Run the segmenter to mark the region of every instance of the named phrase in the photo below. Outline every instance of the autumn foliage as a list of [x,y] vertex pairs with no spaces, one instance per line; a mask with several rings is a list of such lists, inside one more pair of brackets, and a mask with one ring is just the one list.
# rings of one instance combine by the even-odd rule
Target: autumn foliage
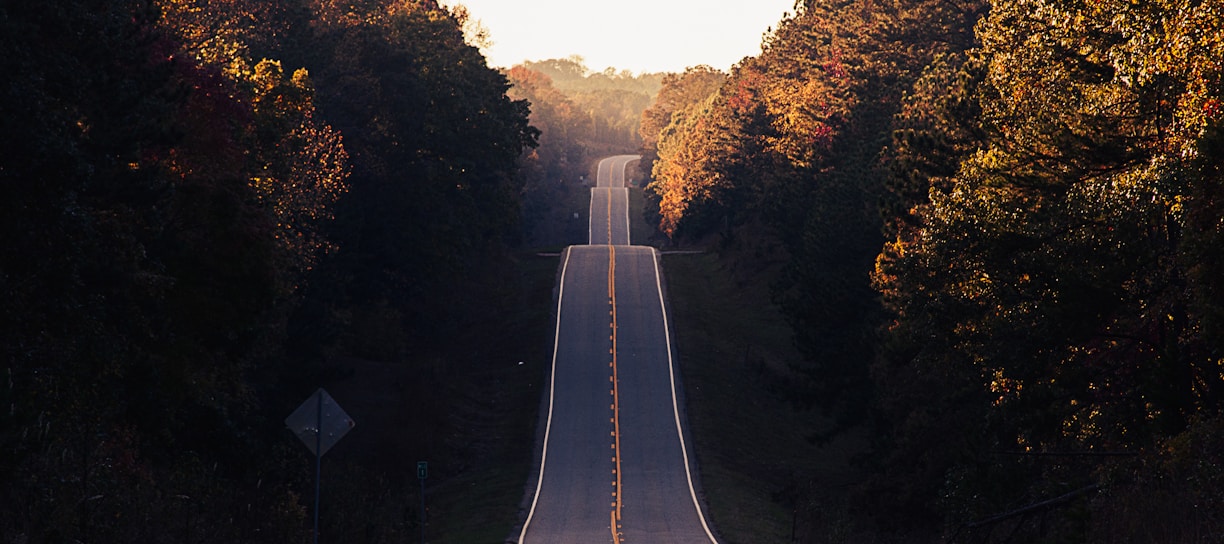
[[[869,429],[874,438],[863,482],[852,495],[869,515],[853,516],[864,533],[903,535],[904,541],[1185,542],[1224,530],[1224,505],[1210,488],[1224,484],[1218,466],[1224,384],[1220,338],[1220,150],[1224,5],[1219,2],[853,1],[803,3],[766,38],[761,55],[743,60],[717,88],[687,98],[657,133],[654,185],[665,230],[682,241],[717,235],[727,255],[777,258],[776,297],[786,310],[807,360],[796,365],[812,378],[807,399],[837,418],[840,429]],[[744,252],[743,246],[784,250]]]

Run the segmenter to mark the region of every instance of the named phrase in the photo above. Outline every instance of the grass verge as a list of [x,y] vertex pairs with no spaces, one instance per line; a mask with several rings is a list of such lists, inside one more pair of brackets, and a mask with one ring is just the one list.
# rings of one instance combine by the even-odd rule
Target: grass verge
[[551,352],[551,298],[558,262],[555,257],[539,257],[534,250],[506,258],[506,266],[498,272],[499,288],[481,295],[488,305],[441,354],[416,354],[411,364],[350,359],[343,361],[344,376],[327,387],[358,425],[324,461],[325,489],[322,535],[373,543],[416,541],[420,531],[420,482],[416,477],[416,461],[428,461],[426,539],[432,543],[504,543],[520,519],[520,505],[533,460],[536,427],[545,371]]
[[[771,302],[768,267],[733,273],[715,253],[665,255],[662,259],[685,398],[688,424],[710,518],[723,543],[791,543],[811,533],[836,534],[835,526],[816,529],[812,525],[838,525],[838,513],[818,520],[809,517],[815,503],[837,501],[855,476],[849,460],[861,445],[861,437],[845,437],[820,447],[808,440],[827,420],[786,400],[793,398],[804,377],[795,375],[792,366],[801,359],[792,341],[792,331],[778,307]],[[662,234],[644,219],[645,191],[630,190],[631,233],[635,243],[659,242]]]
[[655,225],[648,223],[643,217],[642,210],[645,203],[645,196],[644,189],[633,187],[629,187],[629,206],[630,240],[633,245],[656,245],[657,236],[662,236],[658,231]]
[[455,391],[455,450],[464,453],[465,466],[452,478],[440,482],[430,490],[431,504],[430,543],[504,543],[519,520],[520,506],[533,461],[536,428],[545,374],[550,355],[552,292],[558,264],[558,259],[525,255],[518,259],[516,273],[523,297],[516,309],[483,327],[494,332],[471,340],[491,361],[467,378],[464,391]]
[[837,513],[813,520],[811,512],[827,510],[813,505],[837,503],[855,477],[850,460],[862,445],[861,437],[847,436],[821,446],[807,439],[826,424],[826,419],[787,400],[796,398],[796,385],[804,380],[791,369],[800,356],[793,347],[790,327],[770,298],[767,281],[759,277],[737,281],[716,254],[666,255],[663,260],[688,413],[689,424],[711,520],[725,543],[791,543],[804,534],[836,532],[832,526],[817,530],[813,526],[839,524]]
[[790,369],[799,356],[793,347],[789,326],[769,298],[768,288],[763,281],[737,282],[715,254],[666,255],[663,260],[682,378],[685,386],[689,424],[711,520],[725,543],[791,543],[797,534],[806,534],[817,520],[805,519],[813,501],[842,495],[854,476],[849,461],[860,441],[849,436],[820,447],[808,440],[826,421],[817,414],[788,402],[801,378]]

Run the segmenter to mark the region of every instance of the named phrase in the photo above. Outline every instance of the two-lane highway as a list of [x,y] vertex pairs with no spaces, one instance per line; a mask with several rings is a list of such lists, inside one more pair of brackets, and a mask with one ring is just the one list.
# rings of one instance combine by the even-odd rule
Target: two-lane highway
[[707,524],[693,485],[694,476],[677,399],[676,380],[665,301],[662,294],[657,251],[650,247],[629,245],[628,192],[624,186],[624,168],[638,156],[618,156],[601,161],[591,201],[590,245],[569,247],[563,255],[544,442],[534,496],[518,540],[522,543],[706,543],[717,542]]
[[619,155],[602,159],[597,166],[597,186],[602,187],[625,187],[625,172],[628,164],[639,161],[641,159],[640,155]]
[[628,189],[625,185],[625,170],[628,164],[641,158],[636,155],[622,155],[604,159],[598,164],[596,186],[591,189],[589,219],[589,244],[630,245],[630,234],[628,208]]
[[629,245],[628,189],[624,187],[595,187],[591,189],[590,208],[589,244],[614,245]]

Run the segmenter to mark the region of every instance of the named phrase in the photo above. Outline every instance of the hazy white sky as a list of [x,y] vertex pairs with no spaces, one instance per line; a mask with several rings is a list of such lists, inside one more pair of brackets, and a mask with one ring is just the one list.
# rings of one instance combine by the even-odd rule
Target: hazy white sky
[[724,71],[746,56],[759,54],[762,34],[793,8],[793,0],[444,0],[445,5],[463,4],[488,29],[493,45],[484,52],[493,67],[507,67],[526,60],[540,60],[580,55],[591,70],[600,71],[608,67],[636,72],[679,72],[690,66],[706,64]]

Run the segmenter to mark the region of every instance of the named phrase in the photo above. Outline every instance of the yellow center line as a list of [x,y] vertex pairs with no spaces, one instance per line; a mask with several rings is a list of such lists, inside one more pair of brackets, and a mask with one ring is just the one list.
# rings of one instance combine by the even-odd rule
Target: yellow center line
[[612,223],[611,219],[612,215],[612,193],[610,187],[607,191],[607,222],[608,244],[613,245]]
[[611,519],[611,531],[613,542],[618,542],[620,541],[617,529],[616,516],[614,511],[610,513]]
[[619,542],[617,522],[621,519],[622,501],[622,494],[619,416],[619,386],[617,358],[617,327],[618,329],[615,284],[615,246],[609,244],[609,298],[611,309],[611,320],[612,360],[611,364],[612,374],[612,405],[613,413],[612,418],[614,426],[613,433],[614,441],[613,445],[615,466],[615,508],[612,512],[614,541]]

